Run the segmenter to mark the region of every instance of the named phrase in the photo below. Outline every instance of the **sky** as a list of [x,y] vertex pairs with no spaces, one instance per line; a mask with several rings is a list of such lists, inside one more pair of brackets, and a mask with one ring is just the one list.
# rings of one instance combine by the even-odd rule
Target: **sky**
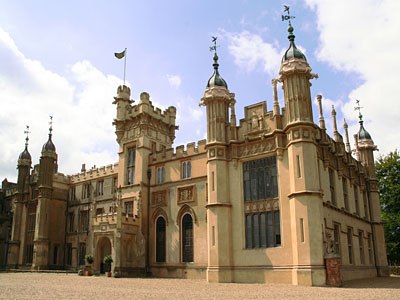
[[[131,98],[137,102],[142,91],[148,92],[154,105],[163,109],[172,106],[177,107],[177,131],[174,147],[206,138],[205,108],[198,105],[212,72],[211,36],[218,36],[219,71],[227,83],[230,91],[236,94],[236,111],[238,120],[243,117],[244,106],[267,100],[267,109],[272,110],[272,79],[278,77],[281,58],[289,43],[287,37],[287,23],[281,20],[284,4],[289,5],[297,46],[302,50],[318,79],[313,79],[311,89],[315,124],[319,122],[315,97],[318,93],[323,95],[323,111],[329,134],[333,137],[331,111],[335,105],[339,130],[344,137],[343,118],[348,122],[352,148],[354,144],[353,135],[359,130],[358,113],[354,110],[356,98],[360,100],[365,127],[379,149],[375,158],[399,148],[400,134],[400,86],[399,79],[400,19],[395,15],[400,9],[400,0],[285,0],[223,0],[217,1],[203,0],[133,1],[79,0],[61,1],[39,0],[34,1],[24,0],[14,1],[0,0],[0,180],[16,181],[18,156],[24,149],[26,125],[29,125],[29,149],[34,164],[38,164],[42,145],[48,140],[49,116],[53,115],[53,139],[58,155],[59,171],[65,174],[74,174],[79,172],[83,163],[89,168],[95,165],[99,167],[117,162],[118,147],[112,123],[117,111],[112,102],[118,86],[123,82],[123,60],[116,59],[113,54],[127,48],[126,84],[131,87]],[[279,87],[279,101],[283,107],[283,93]]]

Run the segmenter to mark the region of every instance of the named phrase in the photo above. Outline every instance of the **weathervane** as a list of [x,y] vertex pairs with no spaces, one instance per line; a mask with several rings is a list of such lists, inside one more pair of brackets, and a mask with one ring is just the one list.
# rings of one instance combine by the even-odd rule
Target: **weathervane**
[[354,107],[354,111],[355,110],[357,111],[358,109],[359,115],[360,121],[362,117],[361,110],[363,107],[360,106],[360,100],[356,99],[356,105],[358,106]]
[[49,132],[51,135],[53,128],[52,130],[52,126],[53,122],[52,121],[53,117],[54,116],[50,115],[50,119],[49,126],[50,124]]
[[289,21],[289,26],[291,26],[291,24],[290,20],[294,18],[295,18],[295,16],[291,16],[290,13],[290,7],[288,5],[284,5],[284,13],[287,12],[287,15],[282,15],[282,21]]
[[26,125],[26,131],[25,129],[24,134],[26,134],[26,140],[25,138],[26,141],[25,146],[28,146],[29,136],[30,130],[29,132],[29,127],[30,126]]
[[216,40],[217,42],[217,38],[216,36],[212,36],[212,43],[214,43],[214,45],[209,47],[210,49],[210,51],[214,51],[214,53],[216,53],[216,49],[220,46],[217,46]]

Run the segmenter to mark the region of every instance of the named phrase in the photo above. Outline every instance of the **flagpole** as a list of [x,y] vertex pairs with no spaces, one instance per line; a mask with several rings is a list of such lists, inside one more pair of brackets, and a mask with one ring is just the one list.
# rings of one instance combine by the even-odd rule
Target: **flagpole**
[[127,52],[127,48],[125,48],[124,64],[124,84],[125,86],[126,71],[126,64]]

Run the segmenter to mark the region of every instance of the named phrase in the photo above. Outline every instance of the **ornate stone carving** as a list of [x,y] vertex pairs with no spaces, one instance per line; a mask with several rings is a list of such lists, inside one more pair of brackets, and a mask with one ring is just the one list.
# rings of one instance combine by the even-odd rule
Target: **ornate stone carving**
[[266,211],[270,211],[279,210],[279,199],[269,199],[265,200],[254,201],[246,203],[245,204],[245,213],[253,213]]
[[152,207],[163,206],[167,206],[166,195],[166,190],[162,190],[162,191],[153,192],[152,195],[152,199],[151,203]]
[[193,185],[191,186],[189,186],[178,188],[178,194],[177,192],[178,200],[178,204],[181,204],[195,201],[195,186]]
[[273,151],[276,147],[275,140],[273,139],[267,139],[251,144],[245,144],[238,146],[237,151],[236,150],[237,157],[243,157],[257,154],[269,152]]

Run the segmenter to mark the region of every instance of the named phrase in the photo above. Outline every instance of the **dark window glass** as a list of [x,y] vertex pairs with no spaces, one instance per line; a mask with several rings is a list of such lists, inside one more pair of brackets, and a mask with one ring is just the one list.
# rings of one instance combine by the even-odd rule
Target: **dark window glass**
[[166,223],[164,218],[163,217],[159,217],[156,222],[156,262],[165,262],[166,260]]
[[187,214],[183,217],[182,222],[182,261],[185,262],[193,262],[193,222],[192,217],[188,214]]

